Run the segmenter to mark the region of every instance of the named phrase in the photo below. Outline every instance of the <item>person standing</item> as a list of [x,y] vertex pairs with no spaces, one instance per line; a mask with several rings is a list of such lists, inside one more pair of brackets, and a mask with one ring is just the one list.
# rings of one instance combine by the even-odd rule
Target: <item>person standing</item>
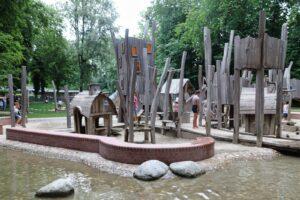
[[283,107],[283,116],[284,120],[287,120],[289,107],[289,103],[287,102],[286,102]]
[[193,117],[193,128],[198,128],[197,122],[198,120],[199,111],[200,107],[200,97],[199,99],[200,94],[200,90],[196,90],[192,97],[192,110],[194,114]]

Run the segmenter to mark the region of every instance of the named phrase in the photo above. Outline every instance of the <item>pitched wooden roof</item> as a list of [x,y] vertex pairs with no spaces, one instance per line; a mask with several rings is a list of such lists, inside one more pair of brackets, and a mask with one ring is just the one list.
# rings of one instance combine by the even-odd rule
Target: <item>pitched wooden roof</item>
[[92,111],[91,110],[94,100],[95,100],[100,97],[104,97],[108,102],[108,103],[112,110],[112,114],[117,114],[117,112],[114,104],[111,99],[108,98],[105,94],[100,92],[96,93],[93,95],[89,95],[89,93],[88,91],[85,91],[81,92],[74,97],[70,104],[71,105],[71,109],[77,108],[80,110],[81,114],[85,116],[86,117],[90,117]]

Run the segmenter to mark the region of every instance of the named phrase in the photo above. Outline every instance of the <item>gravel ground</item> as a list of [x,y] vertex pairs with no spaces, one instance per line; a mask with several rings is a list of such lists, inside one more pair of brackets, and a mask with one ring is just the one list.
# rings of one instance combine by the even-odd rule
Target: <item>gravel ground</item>
[[[125,164],[119,163],[112,161],[107,160],[103,158],[97,153],[90,153],[60,148],[43,146],[39,145],[6,140],[4,135],[0,135],[0,147],[3,147],[28,153],[49,158],[59,159],[72,161],[82,163],[105,172],[127,177],[132,177],[132,175],[137,166],[138,165]],[[230,143],[216,141],[215,146],[215,156],[212,158],[197,162],[203,166],[208,171],[212,171],[220,169],[229,164],[236,161],[243,161],[267,159],[272,159],[280,155],[275,151],[271,149],[263,148],[251,147],[242,145],[238,145]],[[190,142],[193,140],[187,139],[177,138],[168,136],[164,136],[160,134],[157,134],[157,141],[161,141],[158,143],[177,143]],[[168,173],[164,178],[169,178],[173,177],[172,173]],[[117,136],[118,139],[122,138],[121,136]],[[141,134],[136,138],[139,139]]]

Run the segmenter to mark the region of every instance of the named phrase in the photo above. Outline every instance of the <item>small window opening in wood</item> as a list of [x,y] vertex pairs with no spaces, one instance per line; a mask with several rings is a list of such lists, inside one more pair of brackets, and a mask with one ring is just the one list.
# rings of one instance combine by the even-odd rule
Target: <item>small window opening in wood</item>
[[135,59],[134,64],[136,71],[136,72],[138,75],[141,71],[141,66],[140,61],[136,60]]
[[150,54],[152,53],[152,44],[151,43],[147,43],[146,49],[147,47],[147,53]]
[[136,48],[135,46],[131,48],[131,54],[134,58],[135,57],[138,55],[137,46]]

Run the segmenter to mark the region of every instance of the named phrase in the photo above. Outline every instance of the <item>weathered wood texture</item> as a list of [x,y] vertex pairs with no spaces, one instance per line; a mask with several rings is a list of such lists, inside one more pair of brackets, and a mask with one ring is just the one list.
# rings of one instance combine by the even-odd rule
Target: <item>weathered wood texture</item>
[[164,114],[163,118],[164,120],[168,120],[169,119],[169,115],[170,99],[170,95],[169,95],[171,83],[175,72],[174,70],[169,70],[168,73],[168,77],[166,82],[166,86],[164,96],[164,101],[163,110]]
[[287,24],[283,24],[282,26],[281,33],[281,40],[284,41],[282,55],[281,62],[282,68],[280,69],[278,69],[277,79],[277,92],[276,111],[276,137],[279,138],[281,137],[282,129],[281,123],[282,121],[282,109],[283,103],[282,105],[283,81],[283,71],[282,71],[285,65],[286,52],[287,44],[287,33],[288,35],[287,28]]
[[212,86],[212,79],[213,79],[212,75],[214,72],[214,67],[213,65],[209,65],[208,67],[207,80],[207,104],[206,121],[206,135],[209,136],[210,136],[211,132],[211,106]]
[[22,116],[21,125],[24,127],[26,127],[27,115],[27,108],[28,104],[26,84],[27,84],[27,73],[26,66],[22,66],[21,83],[21,91],[22,95],[21,99],[22,105],[21,110]]
[[178,113],[178,120],[179,118],[177,129],[177,137],[181,137],[181,126],[182,122],[183,106],[183,95],[184,93],[183,88],[183,84],[184,74],[185,64],[187,53],[188,52],[184,51],[182,56],[180,72],[179,92]]
[[66,106],[67,122],[67,128],[71,128],[71,119],[70,104],[70,100],[68,86],[66,85],[65,84],[64,89],[65,95],[64,93]]
[[[291,74],[291,70],[293,63],[292,61],[291,61],[288,67],[288,68],[285,69],[284,74],[284,78],[286,82],[286,86],[287,90],[291,90],[291,78],[290,80]],[[290,121],[291,119],[291,115],[292,99],[292,92],[289,92],[289,102],[288,100],[289,104],[288,115],[287,120]]]
[[239,111],[240,109],[240,71],[239,69],[235,69],[234,74],[234,78],[235,82],[234,87],[234,101],[233,99],[234,105],[234,128],[233,143],[237,144],[239,141],[239,133],[240,115]]
[[[144,100],[145,116],[145,123],[148,127],[149,117],[150,101],[150,76],[148,62],[144,62],[145,76],[145,91]],[[146,61],[147,59],[147,50],[145,47],[143,50],[143,60]]]
[[52,81],[53,91],[53,95],[55,107],[55,111],[59,110],[58,109],[57,100],[57,92],[55,84],[53,80]]
[[155,125],[157,109],[159,101],[160,93],[162,87],[165,80],[166,79],[168,70],[170,66],[170,58],[167,58],[165,64],[164,69],[159,82],[157,89],[155,93],[154,98],[152,102],[151,109],[151,143],[156,143],[155,136]]
[[15,127],[15,121],[14,106],[14,101],[13,86],[13,78],[11,74],[9,74],[8,76],[8,80],[9,96],[10,111],[11,123],[11,127]]
[[[256,96],[255,103],[256,107],[255,111],[256,111],[255,116],[255,120],[257,139],[257,146],[261,147],[262,145],[263,134],[264,116],[264,74],[263,57],[264,59],[263,50],[263,43],[260,43],[260,54],[257,55],[260,59],[259,67],[256,72]],[[260,40],[262,41],[264,40],[265,26],[266,20],[264,11],[260,11],[259,22],[259,31],[258,35]]]
[[203,89],[202,90],[203,84],[203,68],[201,64],[198,69],[198,87],[201,92],[200,97],[200,101],[199,116],[199,126],[202,126],[203,112],[203,104],[202,102],[205,96]]
[[130,81],[129,94],[129,101],[128,112],[129,130],[129,142],[133,142],[134,140],[134,132],[133,128],[134,124],[134,109],[135,111],[134,104],[134,97],[135,93],[136,79],[137,72],[135,71],[138,70],[134,67],[133,67]]
[[222,61],[218,60],[216,62],[217,78],[216,76],[217,80],[217,117],[218,125],[218,129],[221,129],[222,127],[222,110],[221,93],[221,84],[222,86],[221,79],[221,62]]
[[212,58],[212,53],[211,40],[210,29],[206,27],[204,27],[204,42],[205,58],[205,72],[207,77],[208,70],[209,69],[207,69],[210,64],[211,66]]
[[122,93],[121,87],[119,81],[116,81],[116,88],[118,92],[120,99],[120,104],[119,113],[122,112],[123,114],[125,126],[128,126],[128,119],[126,105],[126,100],[123,94]]
[[263,65],[266,69],[270,68],[274,69],[275,68],[279,68],[283,69],[285,67],[283,66],[282,65],[282,61],[280,61],[284,58],[282,56],[284,48],[284,41],[273,37],[271,37],[267,34],[265,32],[263,40],[264,41],[263,48]]

